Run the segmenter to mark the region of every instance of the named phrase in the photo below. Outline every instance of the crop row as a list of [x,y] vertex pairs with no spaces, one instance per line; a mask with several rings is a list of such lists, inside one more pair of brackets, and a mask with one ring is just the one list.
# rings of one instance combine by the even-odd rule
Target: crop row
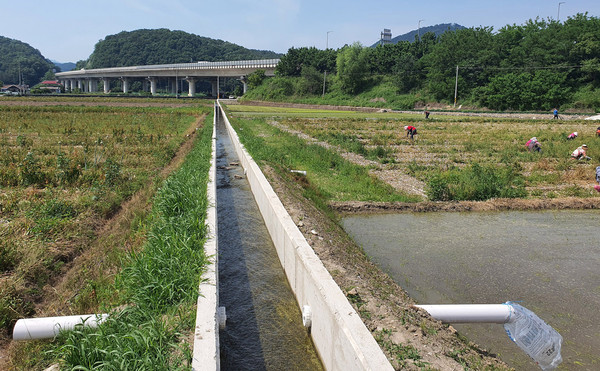
[[47,285],[61,275],[73,258],[77,256],[97,237],[98,227],[119,209],[122,203],[140,189],[155,181],[156,175],[167,165],[186,138],[202,111],[198,109],[47,106],[3,106],[0,110],[0,274],[0,329],[4,338],[17,318],[34,315],[36,306],[46,295]]

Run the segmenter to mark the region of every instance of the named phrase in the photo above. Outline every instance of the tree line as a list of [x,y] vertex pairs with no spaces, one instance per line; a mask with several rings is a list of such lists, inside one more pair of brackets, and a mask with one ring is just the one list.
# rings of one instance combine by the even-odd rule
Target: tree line
[[212,61],[264,59],[278,58],[280,54],[270,51],[248,49],[238,45],[224,41],[199,36],[182,31],[172,31],[168,29],[142,29],[133,31],[124,31],[114,35],[110,35],[96,44],[93,52],[87,60],[77,62],[77,68],[86,68],[86,69],[160,64],[187,63],[202,61]]
[[270,95],[303,96],[322,93],[325,74],[330,76],[326,81],[328,94],[357,95],[383,83],[391,85],[398,94],[419,94],[432,101],[453,103],[456,89],[460,102],[496,110],[547,110],[569,104],[576,108],[600,108],[600,18],[578,14],[562,22],[540,19],[530,20],[522,25],[508,25],[495,32],[492,27],[465,28],[446,32],[438,36],[429,32],[411,42],[405,41],[373,47],[364,47],[357,43],[335,50],[319,50],[313,47],[292,48],[283,56],[277,68],[275,81],[270,82]]

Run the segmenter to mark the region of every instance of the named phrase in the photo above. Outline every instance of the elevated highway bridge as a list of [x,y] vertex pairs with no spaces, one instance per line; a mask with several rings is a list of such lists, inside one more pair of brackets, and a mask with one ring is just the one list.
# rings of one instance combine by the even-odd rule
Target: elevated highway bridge
[[100,80],[103,84],[103,90],[107,95],[110,91],[111,81],[120,79],[123,93],[129,93],[132,81],[142,81],[143,91],[149,91],[152,95],[156,95],[159,80],[166,80],[171,93],[177,93],[179,83],[187,82],[188,89],[188,96],[194,96],[196,92],[196,83],[203,81],[211,82],[212,88],[212,95],[217,96],[220,91],[220,78],[236,78],[242,81],[245,93],[247,87],[246,82],[246,76],[258,70],[264,70],[266,76],[272,76],[280,59],[267,59],[263,60],[252,60],[209,62],[202,61],[193,63],[188,63],[102,68],[98,69],[83,69],[57,73],[56,77],[64,86],[67,92],[77,89],[83,92],[97,92]]

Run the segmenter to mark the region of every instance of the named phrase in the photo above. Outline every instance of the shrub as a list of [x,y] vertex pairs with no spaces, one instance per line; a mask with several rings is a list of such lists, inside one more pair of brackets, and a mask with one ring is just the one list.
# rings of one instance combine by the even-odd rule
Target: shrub
[[524,185],[524,180],[515,166],[505,166],[498,168],[490,166],[485,167],[475,163],[468,168],[462,169],[455,168],[444,172],[438,172],[431,177],[428,183],[427,195],[432,200],[439,200],[443,201],[456,200],[485,200],[498,197],[510,198],[523,197],[527,194]]
[[21,182],[25,185],[43,185],[45,181],[45,177],[44,173],[40,170],[39,161],[31,151],[29,151],[19,166],[21,174]]

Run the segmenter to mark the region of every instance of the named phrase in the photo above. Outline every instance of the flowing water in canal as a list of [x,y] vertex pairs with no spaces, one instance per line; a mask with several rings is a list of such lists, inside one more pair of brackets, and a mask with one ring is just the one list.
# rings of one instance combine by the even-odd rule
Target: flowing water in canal
[[[530,212],[514,211],[486,213],[411,213],[345,217],[343,227],[374,261],[387,272],[420,304],[439,304],[502,303],[508,301],[518,301],[556,329],[563,337],[561,369],[600,370],[600,211],[544,211]],[[467,337],[500,357],[518,370],[540,370],[508,337],[500,324],[453,325]]]
[[223,124],[217,124],[217,195],[219,266],[219,296],[220,306],[226,306],[227,322],[226,329],[220,332],[221,370],[323,370],[310,338],[302,324],[301,314],[277,256],[276,252],[241,167],[235,165],[238,159]]

